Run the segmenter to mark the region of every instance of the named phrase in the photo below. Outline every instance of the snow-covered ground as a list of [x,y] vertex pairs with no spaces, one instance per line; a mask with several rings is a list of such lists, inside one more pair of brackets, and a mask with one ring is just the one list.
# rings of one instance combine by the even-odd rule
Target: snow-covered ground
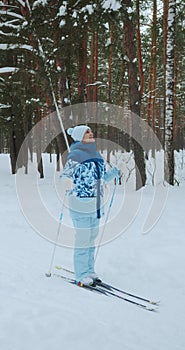
[[[120,300],[99,295],[68,284],[58,277],[47,278],[44,273],[48,271],[53,250],[53,244],[39,235],[27,221],[20,208],[18,201],[15,182],[15,176],[10,175],[9,156],[0,154],[0,233],[1,237],[0,272],[0,338],[1,350],[47,350],[72,349],[131,350],[183,350],[185,342],[185,280],[184,276],[185,258],[185,229],[184,208],[185,188],[183,159],[182,154],[178,154],[178,161],[176,171],[176,178],[181,186],[170,187],[164,210],[155,226],[146,234],[141,233],[146,214],[153,197],[153,187],[149,183],[142,191],[142,200],[134,218],[125,231],[99,249],[96,266],[97,271],[104,280],[125,290],[156,300],[160,300],[159,312],[153,313],[144,310]],[[52,215],[59,215],[59,205],[56,199],[56,189],[51,180],[53,176],[51,171],[52,165],[46,162],[47,173],[44,180],[38,180],[38,187]],[[73,248],[57,246],[54,262],[53,266],[62,265],[72,269]],[[124,185],[117,188],[113,205],[111,211],[111,215],[115,215],[124,192]],[[136,195],[135,191],[131,190],[127,197],[132,196],[133,203]],[[34,210],[34,198],[30,205],[30,211]],[[69,219],[67,211],[63,218],[63,222]]]

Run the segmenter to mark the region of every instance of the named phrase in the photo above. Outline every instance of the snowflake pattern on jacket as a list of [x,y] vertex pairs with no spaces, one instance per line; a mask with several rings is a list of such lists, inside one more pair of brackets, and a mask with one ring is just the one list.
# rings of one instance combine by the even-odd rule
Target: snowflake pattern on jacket
[[97,195],[98,181],[100,181],[100,195],[103,196],[103,188],[105,169],[105,165],[103,159],[90,159],[81,163],[78,162],[70,159],[66,162],[62,175],[71,178],[74,184],[74,187],[71,193],[75,196],[83,198],[84,197],[96,197]]

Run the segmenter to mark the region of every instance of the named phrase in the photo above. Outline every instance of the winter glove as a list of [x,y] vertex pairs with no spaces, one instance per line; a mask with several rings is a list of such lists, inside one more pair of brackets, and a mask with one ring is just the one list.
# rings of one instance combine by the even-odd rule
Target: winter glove
[[108,182],[115,178],[116,178],[117,182],[119,180],[120,172],[115,166],[114,168],[113,168],[107,172],[105,173],[104,178],[105,182]]
[[62,176],[61,179],[61,189],[62,187],[61,194],[62,198],[64,199],[65,196],[67,191],[69,191],[73,189],[74,185],[72,179],[66,176]]

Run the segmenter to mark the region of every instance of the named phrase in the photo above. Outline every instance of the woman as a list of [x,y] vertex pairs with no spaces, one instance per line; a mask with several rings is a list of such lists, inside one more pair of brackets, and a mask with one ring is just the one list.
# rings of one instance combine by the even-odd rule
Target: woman
[[79,125],[68,129],[67,132],[74,141],[70,148],[70,152],[61,177],[62,179],[62,187],[63,199],[68,190],[69,200],[70,212],[75,230],[74,268],[76,283],[79,285],[93,285],[99,279],[94,269],[94,262],[95,248],[94,243],[99,231],[99,220],[101,216],[102,206],[103,189],[104,181],[107,182],[118,176],[118,169],[114,168],[107,172],[106,173],[104,161],[99,152],[96,151],[95,139],[92,130],[86,125]]

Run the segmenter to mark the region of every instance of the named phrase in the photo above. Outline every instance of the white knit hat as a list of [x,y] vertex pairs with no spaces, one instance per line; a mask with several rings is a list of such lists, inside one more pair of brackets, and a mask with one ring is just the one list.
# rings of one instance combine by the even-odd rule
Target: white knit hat
[[69,128],[67,131],[68,135],[70,135],[73,139],[75,141],[82,141],[84,135],[86,131],[90,129],[91,128],[86,125],[78,125],[73,128]]

